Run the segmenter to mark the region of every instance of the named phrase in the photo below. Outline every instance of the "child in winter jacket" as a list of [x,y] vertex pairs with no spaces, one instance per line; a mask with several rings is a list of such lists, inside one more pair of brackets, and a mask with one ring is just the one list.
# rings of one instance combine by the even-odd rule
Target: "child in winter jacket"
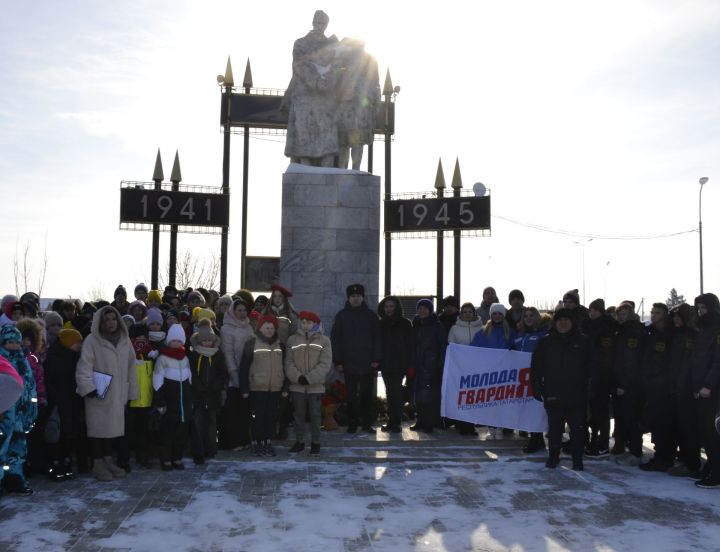
[[151,465],[149,451],[151,440],[149,433],[150,415],[153,396],[153,360],[159,353],[153,349],[148,338],[148,327],[143,323],[130,326],[129,334],[136,358],[135,368],[140,398],[129,401],[125,414],[125,435],[118,456],[118,465],[129,472],[130,447],[135,446],[136,463],[148,469]]
[[275,456],[276,452],[272,446],[271,441],[278,419],[280,397],[284,390],[285,377],[283,368],[284,348],[278,336],[279,321],[274,315],[263,315],[257,322],[256,337],[247,341],[244,348],[240,366],[240,380],[241,392],[245,398],[249,396],[254,417],[252,428],[253,437],[255,441],[254,452],[256,456]]
[[28,437],[28,453],[25,467],[32,473],[46,473],[48,467],[47,450],[44,437],[45,424],[48,414],[46,393],[44,379],[44,370],[42,361],[46,347],[44,335],[44,329],[41,323],[36,319],[26,317],[18,321],[16,326],[22,336],[22,350],[32,371],[36,386],[38,414],[35,426]]
[[154,366],[153,379],[154,396],[153,405],[161,415],[160,422],[160,450],[161,468],[166,471],[183,469],[182,456],[189,432],[189,428],[193,413],[192,406],[191,369],[185,350],[185,332],[178,323],[169,328],[167,335],[167,346],[161,349]]
[[149,308],[147,314],[146,321],[148,332],[149,343],[153,350],[157,351],[163,347],[165,343],[166,334],[163,330],[164,321],[162,311],[157,308]]
[[332,364],[331,342],[321,331],[319,315],[309,311],[302,311],[298,316],[300,322],[298,332],[288,338],[285,362],[285,375],[289,381],[295,413],[296,442],[290,450],[291,454],[304,451],[305,424],[306,414],[309,410],[311,422],[311,455],[320,455],[321,402],[326,376]]
[[33,426],[37,417],[37,400],[35,384],[31,368],[22,350],[22,335],[14,325],[5,325],[0,330],[0,355],[9,361],[23,380],[24,388],[21,396],[11,408],[2,413],[0,425],[0,479],[6,492],[29,495],[33,493],[24,476],[23,467],[27,454],[27,442],[26,438]]
[[199,322],[198,332],[191,336],[192,349],[189,355],[190,366],[193,373],[192,386],[192,392],[194,408],[191,440],[193,460],[196,465],[204,464],[206,458],[213,458],[217,452],[217,413],[221,405],[221,394],[225,387],[227,376],[227,372],[224,355],[219,350],[220,338],[213,332],[209,318]]
[[83,339],[82,335],[75,329],[63,329],[59,334],[58,340],[49,347],[44,365],[46,387],[50,416],[47,424],[54,423],[54,419],[59,419],[59,435],[54,437],[46,430],[46,438],[53,442],[48,442],[48,453],[50,464],[48,470],[48,477],[54,481],[74,479],[71,456],[75,451],[78,459],[78,470],[87,472],[89,464],[89,450],[84,423],[83,400],[76,392],[76,368],[80,355]]

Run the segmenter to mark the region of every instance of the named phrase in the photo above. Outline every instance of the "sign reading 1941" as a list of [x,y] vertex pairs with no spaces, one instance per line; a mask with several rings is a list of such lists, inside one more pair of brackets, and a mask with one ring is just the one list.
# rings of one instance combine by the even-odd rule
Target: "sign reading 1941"
[[121,201],[120,218],[121,222],[131,222],[136,223],[195,226],[229,226],[229,195],[179,191],[153,190],[141,188],[121,188]]
[[450,230],[490,230],[490,197],[482,197],[466,196],[464,197],[453,197],[389,200],[384,202],[385,216],[385,232],[408,232]]

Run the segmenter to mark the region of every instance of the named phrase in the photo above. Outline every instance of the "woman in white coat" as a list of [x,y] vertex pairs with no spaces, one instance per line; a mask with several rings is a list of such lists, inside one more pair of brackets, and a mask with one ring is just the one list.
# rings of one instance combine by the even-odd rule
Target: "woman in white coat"
[[93,465],[93,474],[98,480],[108,481],[116,477],[125,477],[125,471],[114,463],[112,456],[113,439],[124,435],[125,427],[125,406],[129,400],[137,399],[139,395],[137,380],[135,376],[135,352],[128,336],[128,331],[118,311],[113,307],[108,305],[97,311],[93,318],[91,333],[84,341],[76,372],[77,393],[85,399],[87,434],[92,443]]

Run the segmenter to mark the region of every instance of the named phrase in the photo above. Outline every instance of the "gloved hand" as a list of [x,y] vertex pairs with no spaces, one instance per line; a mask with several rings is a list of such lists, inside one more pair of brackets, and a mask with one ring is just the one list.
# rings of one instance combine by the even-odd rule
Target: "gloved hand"
[[167,407],[163,406],[159,407],[155,407],[157,408],[155,409],[161,416],[165,414],[167,411]]
[[309,385],[310,382],[308,380],[305,376],[306,375],[301,375],[298,379],[298,383],[302,385]]
[[147,358],[150,359],[154,359],[158,357],[159,355],[159,351],[157,350],[152,350],[147,354]]

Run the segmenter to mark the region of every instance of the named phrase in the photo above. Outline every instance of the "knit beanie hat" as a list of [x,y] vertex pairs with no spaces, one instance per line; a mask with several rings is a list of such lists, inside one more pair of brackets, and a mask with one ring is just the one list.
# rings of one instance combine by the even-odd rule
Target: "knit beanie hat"
[[589,308],[600,312],[604,314],[605,312],[605,304],[603,299],[602,298],[598,298],[590,303]]
[[459,300],[454,296],[451,295],[444,298],[442,303],[444,307],[447,306],[452,306],[459,309],[460,307]]
[[152,290],[148,293],[148,297],[147,300],[150,301],[157,301],[158,303],[162,303],[162,294],[160,290]]
[[416,307],[416,311],[422,306],[426,307],[431,313],[434,312],[434,305],[432,301],[430,299],[426,298],[422,298],[417,302]]
[[506,314],[507,310],[505,306],[503,304],[499,303],[493,303],[490,308],[489,311],[489,315],[492,316],[495,312],[501,313],[504,317]]
[[135,318],[131,315],[127,314],[122,316],[122,319],[128,329],[129,328],[135,323]]
[[180,324],[173,324],[169,329],[167,333],[166,342],[168,344],[173,341],[179,341],[184,344],[186,340],[186,336],[184,330]]
[[571,301],[579,305],[580,303],[579,293],[578,290],[571,290],[567,292],[566,292],[563,297],[563,301]]
[[226,305],[229,307],[233,304],[233,300],[232,297],[228,294],[221,296],[217,299],[216,303],[216,306]]
[[83,338],[80,332],[74,329],[63,329],[60,333],[58,338],[60,342],[65,348],[71,348],[74,344],[82,342]]
[[209,319],[214,322],[216,321],[216,316],[215,312],[210,309],[196,307],[196,308],[192,310],[196,320],[199,322],[204,319]]
[[163,324],[164,320],[163,318],[162,311],[157,308],[153,307],[148,310],[146,320],[146,324],[156,323]]
[[45,312],[44,321],[47,328],[53,325],[57,325],[62,326],[63,324],[63,320],[59,313],[53,311]]
[[136,293],[139,291],[143,292],[148,293],[148,289],[147,285],[143,283],[140,283],[135,287],[134,292]]
[[22,342],[22,336],[19,330],[13,325],[8,324],[0,328],[0,346],[3,346],[7,343],[13,341],[20,343]]
[[204,305],[205,303],[205,299],[203,295],[198,291],[192,291],[187,294],[185,302],[189,304],[191,300],[194,300],[199,301],[200,305]]
[[555,313],[553,319],[555,321],[560,320],[558,319],[565,318],[574,321],[574,315],[573,310],[566,308],[559,308]]
[[121,295],[127,297],[127,292],[123,285],[120,285],[115,289],[113,297],[116,298]]
[[142,336],[147,337],[149,333],[147,325],[144,323],[135,323],[129,328],[128,333],[130,338],[136,338]]

